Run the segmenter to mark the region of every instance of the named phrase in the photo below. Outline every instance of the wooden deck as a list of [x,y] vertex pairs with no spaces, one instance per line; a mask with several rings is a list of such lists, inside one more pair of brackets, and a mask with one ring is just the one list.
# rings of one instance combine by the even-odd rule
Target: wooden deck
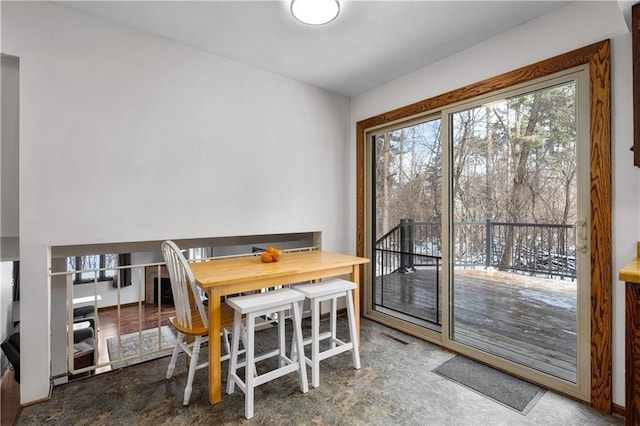
[[[576,379],[577,332],[576,282],[544,279],[494,271],[457,269],[454,278],[455,291],[453,295],[455,321],[454,340],[533,368],[574,383]],[[412,322],[438,330],[441,323],[441,299],[437,293],[436,269],[419,269],[410,274],[395,273],[376,278],[376,308]]]

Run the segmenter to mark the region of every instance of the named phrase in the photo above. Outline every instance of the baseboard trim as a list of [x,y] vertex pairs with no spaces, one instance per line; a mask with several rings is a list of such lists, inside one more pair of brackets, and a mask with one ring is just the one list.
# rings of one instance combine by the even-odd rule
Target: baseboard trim
[[626,419],[626,412],[625,407],[621,406],[617,404],[613,403],[612,406],[612,415],[616,417],[620,418],[624,420]]
[[52,391],[53,387],[50,383],[48,395],[46,397],[28,402],[23,404],[21,402],[21,407],[23,408],[35,405],[49,401],[52,399]]

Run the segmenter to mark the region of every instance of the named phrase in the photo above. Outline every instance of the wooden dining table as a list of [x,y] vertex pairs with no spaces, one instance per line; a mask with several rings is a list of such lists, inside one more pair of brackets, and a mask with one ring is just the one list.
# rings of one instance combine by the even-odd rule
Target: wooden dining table
[[283,253],[280,262],[262,263],[259,256],[251,256],[210,260],[190,264],[197,285],[205,291],[208,297],[209,349],[208,353],[209,359],[209,400],[212,405],[221,401],[221,330],[220,323],[221,297],[270,287],[307,282],[324,278],[348,275],[350,280],[358,284],[354,292],[355,315],[358,334],[360,310],[359,306],[360,266],[370,261],[366,258],[323,251],[314,250],[298,252]]

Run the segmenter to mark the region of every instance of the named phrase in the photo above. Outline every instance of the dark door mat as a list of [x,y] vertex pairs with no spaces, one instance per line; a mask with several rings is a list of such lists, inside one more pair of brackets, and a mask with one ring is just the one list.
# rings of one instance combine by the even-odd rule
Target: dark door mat
[[514,377],[502,372],[462,356],[455,356],[434,369],[433,372],[443,377],[453,381],[495,401],[523,415],[527,414],[544,393],[545,389]]

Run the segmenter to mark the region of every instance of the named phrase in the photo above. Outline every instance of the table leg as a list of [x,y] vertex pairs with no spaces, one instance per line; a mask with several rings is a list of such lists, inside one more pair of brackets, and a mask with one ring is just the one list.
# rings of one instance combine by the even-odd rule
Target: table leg
[[360,297],[360,282],[359,275],[360,265],[353,265],[350,280],[355,283],[356,283],[356,287],[353,291],[354,305],[354,310],[356,326],[356,330],[358,341],[360,343],[360,304],[361,306]]
[[221,305],[219,291],[216,289],[207,289],[208,303],[209,341],[209,366],[208,370],[209,380],[209,400],[210,404],[215,404],[221,402],[221,365],[220,358],[221,354],[220,327],[220,311]]

